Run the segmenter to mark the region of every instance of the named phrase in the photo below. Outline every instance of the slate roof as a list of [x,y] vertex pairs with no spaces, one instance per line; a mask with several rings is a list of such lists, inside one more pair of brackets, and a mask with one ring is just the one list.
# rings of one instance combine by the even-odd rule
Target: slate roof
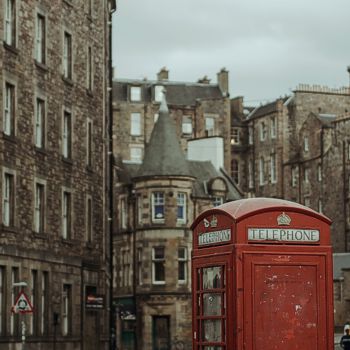
[[249,114],[248,119],[254,119],[263,116],[273,113],[277,111],[277,101],[282,100],[284,104],[288,99],[290,97],[285,97],[276,100],[270,103],[257,107]]
[[174,120],[170,117],[164,94],[160,107],[158,119],[154,127],[148,144],[145,149],[145,153],[143,163],[139,168],[137,174],[138,177],[160,176],[191,176],[188,163],[184,155],[176,133],[176,128]]
[[138,80],[113,80],[113,101],[117,102],[122,101],[128,101],[128,86],[141,86],[142,92],[142,100],[145,102],[152,102],[152,90],[155,85],[162,85],[166,88],[167,94],[167,101],[168,105],[176,105],[183,106],[194,105],[197,99],[201,99],[205,100],[212,99],[219,99],[223,98],[223,94],[217,84],[189,83],[182,82],[160,81]]

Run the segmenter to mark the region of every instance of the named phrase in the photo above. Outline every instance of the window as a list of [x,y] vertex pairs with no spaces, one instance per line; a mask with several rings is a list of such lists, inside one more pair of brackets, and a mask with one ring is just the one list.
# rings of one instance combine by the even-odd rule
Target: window
[[[37,302],[37,297],[38,297],[37,293],[38,271],[36,270],[31,270],[31,304],[34,305],[38,305]],[[30,329],[29,331],[31,335],[36,335],[37,333],[37,326],[38,322],[37,318],[38,316],[36,312],[35,312],[30,315],[31,316]]]
[[163,221],[164,219],[164,203],[165,205],[164,197],[164,193],[162,192],[155,192],[153,193],[152,194],[152,220],[155,221]]
[[182,133],[187,135],[191,135],[192,133],[192,120],[190,116],[184,115],[182,117]]
[[276,183],[277,181],[276,163],[276,154],[271,154],[270,163],[270,169],[271,179],[271,183]]
[[48,272],[44,272],[42,273],[41,286],[41,296],[40,321],[41,319],[40,326],[40,330],[42,335],[47,334],[48,332],[48,324],[47,320],[48,312]]
[[5,300],[6,300],[5,295],[6,288],[5,286],[6,274],[5,270],[6,271],[4,266],[0,266],[0,335],[4,335],[5,333],[5,319],[6,321],[7,312]]
[[231,174],[232,178],[236,184],[239,184],[239,164],[238,160],[234,159],[232,159],[231,162]]
[[4,106],[4,120],[3,131],[6,135],[13,136],[14,136],[15,126],[15,86],[7,82],[5,83]]
[[70,284],[64,284],[63,286],[62,299],[62,315],[61,319],[62,331],[62,335],[66,336],[70,334],[71,332],[72,309],[72,293],[71,288],[72,288]]
[[304,171],[304,181],[305,183],[309,183],[310,177],[310,170],[309,168],[305,168]]
[[87,155],[86,160],[86,165],[89,167],[93,166],[92,165],[92,151],[93,137],[92,126],[92,122],[91,120],[87,120],[87,133],[86,137],[87,137],[86,151]]
[[322,180],[322,167],[320,163],[317,167],[317,178],[320,183]]
[[271,117],[271,126],[270,133],[271,139],[275,139],[277,136],[277,121],[276,117]]
[[267,127],[265,123],[266,122],[261,122],[260,127],[260,141],[265,141],[267,136]]
[[[18,267],[12,267],[11,272],[11,297],[10,301],[11,305],[14,305],[19,292],[19,288],[18,287],[12,288],[13,284],[19,282],[19,271]],[[10,335],[16,335],[18,334],[19,324],[19,319],[15,314],[11,312],[10,319]]]
[[163,93],[164,87],[160,85],[156,85],[154,89],[154,98],[156,102],[161,102],[163,97]]
[[124,229],[124,231],[127,227],[127,209],[126,198],[122,198],[120,201],[120,228]]
[[215,131],[215,122],[214,117],[206,117],[205,120],[205,126],[206,136],[213,136]]
[[5,21],[4,36],[4,40],[6,44],[11,46],[15,46],[16,36],[16,16],[15,1],[17,0],[5,0],[6,7],[5,10]]
[[165,284],[165,260],[164,247],[154,247],[152,250],[152,283],[155,284]]
[[265,184],[265,162],[263,157],[261,157],[259,161],[259,183],[261,186]]
[[44,64],[46,63],[46,44],[45,40],[46,32],[45,22],[45,18],[42,14],[37,14],[36,21],[35,45],[35,58],[37,62]]
[[253,134],[254,136],[253,131],[253,127],[249,127],[248,130],[248,139],[249,145],[253,145]]
[[94,90],[93,89],[93,64],[92,51],[92,47],[90,46],[88,46],[87,53],[87,89],[90,91]]
[[223,204],[223,197],[219,196],[214,196],[212,200],[212,203],[214,207],[215,207],[219,206]]
[[323,208],[322,201],[320,198],[318,201],[318,212],[323,213]]
[[231,143],[232,145],[236,145],[240,144],[240,134],[239,129],[235,128],[232,130],[232,134]]
[[178,279],[179,283],[185,283],[187,280],[187,248],[183,247],[179,247],[178,250]]
[[254,176],[253,161],[251,160],[249,160],[248,167],[248,185],[249,189],[252,189],[254,186]]
[[131,163],[135,163],[139,164],[142,163],[143,152],[143,148],[139,147],[130,146],[130,161]]
[[140,196],[137,196],[137,216],[138,224],[142,224],[143,222],[143,200],[142,195],[138,195]]
[[72,156],[72,117],[70,112],[66,111],[64,111],[63,120],[63,132],[62,139],[63,137],[62,144],[62,153],[64,158],[70,159]]
[[68,32],[64,32],[64,39],[63,58],[63,74],[64,78],[71,79],[72,79],[72,36]]
[[[170,316],[152,316],[152,350],[168,350],[172,348],[171,344],[170,327]],[[213,349],[208,347],[204,350],[209,350]]]
[[126,287],[131,285],[131,279],[130,281],[131,275],[130,271],[131,271],[130,251],[127,249],[123,250],[121,250],[122,268],[122,286]]
[[141,114],[139,113],[131,113],[131,135],[136,136],[142,135],[141,134]]
[[130,87],[130,100],[133,102],[137,102],[141,101],[141,87],[137,86],[132,86],[134,87]]
[[34,213],[34,231],[37,233],[42,233],[44,232],[44,228],[45,210],[44,212],[45,204],[45,188],[43,184],[41,183],[36,183],[35,186],[35,199],[34,204],[35,202]]
[[143,284],[142,271],[142,248],[137,248],[137,279],[138,285],[142,285]]
[[39,98],[36,99],[35,121],[35,133],[34,131],[35,137],[35,146],[38,148],[44,148],[45,140],[45,101]]
[[304,139],[304,151],[307,152],[309,151],[309,140],[307,136],[305,136]]
[[93,216],[92,199],[89,195],[86,200],[86,240],[89,244],[90,243],[93,241]]
[[292,173],[291,177],[292,187],[296,187],[298,179],[298,167],[292,167],[291,172]]
[[62,235],[63,239],[67,239],[71,238],[71,219],[72,215],[71,210],[72,210],[71,201],[71,193],[66,191],[63,192],[62,214]]
[[177,221],[184,223],[186,222],[186,193],[178,193],[177,196]]
[[2,216],[3,225],[8,227],[10,226],[14,226],[14,204],[15,204],[14,200],[15,196],[14,195],[14,174],[4,173],[3,182]]

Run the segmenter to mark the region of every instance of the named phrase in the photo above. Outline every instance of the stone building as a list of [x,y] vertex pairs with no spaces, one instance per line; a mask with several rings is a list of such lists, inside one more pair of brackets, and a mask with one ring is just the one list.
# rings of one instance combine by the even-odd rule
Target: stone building
[[[109,340],[107,268],[108,246],[105,238],[106,222],[106,185],[107,153],[105,144],[108,116],[108,84],[110,49],[109,45],[111,13],[116,9],[115,1],[72,0],[52,1],[47,0],[35,1],[4,0],[0,5],[1,34],[3,41],[0,51],[1,70],[0,161],[0,186],[1,190],[0,219],[0,349],[18,349],[25,323],[26,349],[107,349]],[[20,291],[17,282],[26,282],[24,289],[34,307],[34,313],[22,315],[10,312]]]
[[191,317],[192,313],[191,292],[191,277],[190,262],[192,242],[192,236],[189,226],[200,212],[214,205],[240,198],[241,194],[234,185],[229,176],[224,170],[215,168],[210,161],[198,161],[185,159],[177,131],[176,123],[170,115],[164,98],[159,109],[159,116],[154,126],[145,150],[143,161],[139,164],[119,161],[116,166],[116,184],[115,197],[118,202],[117,224],[114,236],[115,277],[114,282],[117,311],[117,337],[119,349],[157,350],[174,348],[191,349]]
[[120,155],[124,161],[128,161],[133,163],[142,161],[145,147],[149,141],[151,133],[158,116],[163,89],[166,89],[168,104],[171,116],[176,122],[177,134],[181,140],[182,148],[186,153],[188,140],[216,136],[222,137],[224,141],[224,149],[225,169],[230,169],[230,101],[228,91],[228,72],[223,68],[217,75],[217,84],[212,84],[206,76],[195,83],[189,83],[169,81],[169,71],[163,67],[157,76],[157,80],[126,80],[118,79],[113,82],[113,95],[114,127],[113,131],[114,139],[114,154]]

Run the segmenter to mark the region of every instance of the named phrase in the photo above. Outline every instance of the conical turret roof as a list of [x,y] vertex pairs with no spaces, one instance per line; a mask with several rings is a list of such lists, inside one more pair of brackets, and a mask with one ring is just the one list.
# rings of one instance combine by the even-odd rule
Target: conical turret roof
[[188,162],[185,157],[181,148],[176,132],[176,127],[173,119],[170,117],[168,108],[165,97],[163,93],[163,98],[160,106],[158,119],[153,129],[149,143],[146,147],[145,152],[144,160],[137,173],[137,177],[160,176],[188,176],[192,177],[190,171]]

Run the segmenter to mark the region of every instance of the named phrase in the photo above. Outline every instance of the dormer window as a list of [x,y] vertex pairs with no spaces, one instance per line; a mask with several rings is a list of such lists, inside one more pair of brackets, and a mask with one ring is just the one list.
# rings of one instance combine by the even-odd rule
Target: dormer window
[[157,102],[161,102],[162,100],[164,87],[161,85],[156,85],[154,88],[154,100]]
[[219,196],[215,196],[214,198],[213,196],[212,203],[215,208],[216,207],[223,204],[223,197]]
[[139,86],[134,86],[130,87],[130,100],[133,102],[137,102],[141,101],[141,87]]

